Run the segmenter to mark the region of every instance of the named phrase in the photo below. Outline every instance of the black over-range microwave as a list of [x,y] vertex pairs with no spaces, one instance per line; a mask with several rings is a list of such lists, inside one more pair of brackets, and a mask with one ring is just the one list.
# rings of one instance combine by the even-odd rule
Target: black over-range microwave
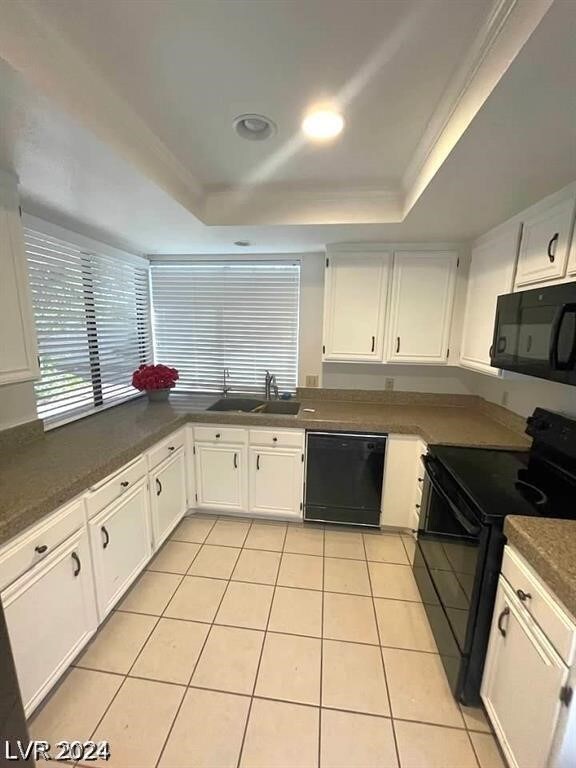
[[492,366],[502,369],[568,384],[576,385],[576,282],[572,282],[498,296],[493,343],[490,353]]

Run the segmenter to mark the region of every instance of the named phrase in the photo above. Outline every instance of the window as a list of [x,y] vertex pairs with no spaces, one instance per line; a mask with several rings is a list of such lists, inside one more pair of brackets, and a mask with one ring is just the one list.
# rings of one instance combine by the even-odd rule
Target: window
[[25,228],[25,239],[37,333],[41,375],[35,386],[39,416],[49,424],[70,419],[125,400],[137,394],[131,386],[131,373],[138,365],[151,360],[151,343],[149,301],[149,263],[138,257],[124,259],[101,253],[87,252],[74,244]]
[[235,392],[263,394],[266,369],[276,375],[280,391],[295,391],[297,383],[299,297],[300,263],[281,261],[152,261],[151,273],[154,335],[157,361],[178,368],[181,378],[177,385],[180,390],[204,392],[222,392],[223,368],[230,370],[230,384]]

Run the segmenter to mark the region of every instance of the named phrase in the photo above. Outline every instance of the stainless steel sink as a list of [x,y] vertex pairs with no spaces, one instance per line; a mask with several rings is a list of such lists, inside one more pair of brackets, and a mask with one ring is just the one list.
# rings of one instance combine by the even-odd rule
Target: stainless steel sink
[[268,401],[257,407],[254,412],[265,414],[292,415],[297,415],[300,408],[300,402],[288,400],[279,400],[275,401]]
[[265,402],[254,398],[221,398],[211,405],[207,410],[210,411],[228,411],[245,412],[249,413],[266,404]]
[[253,413],[285,415],[295,415],[299,412],[300,406],[300,402],[279,400],[269,401],[264,401],[253,398],[221,398],[207,408],[208,411]]

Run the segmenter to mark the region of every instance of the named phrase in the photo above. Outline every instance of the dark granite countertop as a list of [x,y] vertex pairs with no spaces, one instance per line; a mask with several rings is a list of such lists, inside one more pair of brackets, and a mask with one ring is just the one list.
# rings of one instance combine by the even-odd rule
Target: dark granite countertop
[[510,516],[505,519],[504,532],[508,539],[509,544],[518,550],[576,621],[576,520],[551,519],[514,516]]
[[475,398],[452,398],[458,405],[451,405],[449,397],[429,395],[427,400],[416,396],[413,404],[408,397],[397,403],[304,399],[298,416],[213,412],[205,410],[215,400],[214,396],[172,396],[169,403],[148,404],[146,399],[140,398],[50,431],[30,442],[0,445],[0,545],[105,477],[187,422],[331,430],[359,430],[420,435],[425,442],[519,449],[529,445],[524,436],[493,419],[479,407]]

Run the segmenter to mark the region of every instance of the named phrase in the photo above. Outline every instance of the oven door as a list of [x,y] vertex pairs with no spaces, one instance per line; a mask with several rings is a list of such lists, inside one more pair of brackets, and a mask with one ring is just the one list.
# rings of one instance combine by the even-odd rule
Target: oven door
[[456,695],[461,698],[466,676],[468,660],[472,648],[490,526],[483,525],[454,480],[433,456],[424,457],[426,469],[416,555],[413,568],[414,573],[449,681]]

